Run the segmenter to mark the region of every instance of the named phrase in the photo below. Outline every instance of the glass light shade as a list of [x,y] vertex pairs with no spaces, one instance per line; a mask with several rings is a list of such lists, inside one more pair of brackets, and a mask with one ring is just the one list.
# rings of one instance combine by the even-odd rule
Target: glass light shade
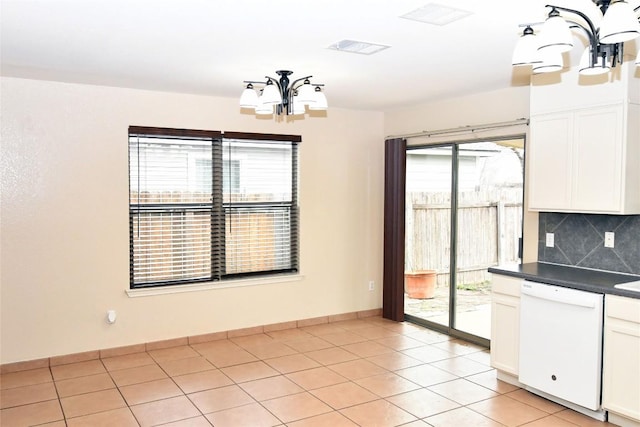
[[282,98],[279,90],[277,86],[273,84],[267,84],[264,88],[262,94],[260,98],[260,102],[264,104],[278,104],[282,103]]
[[302,102],[298,100],[298,96],[294,96],[292,104],[293,108],[292,113],[294,115],[301,115],[306,113],[305,104]]
[[254,89],[250,88],[246,88],[243,92],[240,99],[240,107],[247,108],[255,108],[258,104],[258,94]]
[[620,43],[631,40],[640,36],[640,23],[631,5],[625,1],[617,1],[609,6],[602,20],[599,31],[599,39],[602,44],[613,44]]
[[604,74],[610,71],[610,68],[607,63],[603,68],[603,58],[599,55],[595,64],[591,67],[591,48],[587,47],[583,53],[581,57],[580,62],[578,68],[579,74],[591,76]]
[[531,65],[537,62],[541,62],[538,56],[538,44],[536,35],[531,33],[532,34],[523,34],[519,39],[512,54],[512,66],[520,66]]
[[635,62],[636,65],[640,66],[640,50],[638,50],[638,52]]
[[258,115],[272,115],[274,111],[274,104],[270,103],[259,103],[255,109],[255,113]]
[[328,103],[326,97],[319,87],[318,86],[314,92],[314,94],[315,102],[309,105],[309,109],[312,110],[327,110],[328,108]]
[[547,73],[556,72],[562,70],[563,66],[563,61],[562,54],[557,52],[540,52],[540,58],[541,62],[532,65],[532,72],[535,74]]
[[560,53],[571,50],[573,46],[573,37],[568,24],[561,16],[551,16],[546,20],[541,29],[538,36],[538,51]]
[[313,87],[308,80],[305,80],[304,84],[297,89],[298,94],[297,97],[299,101],[305,104],[309,105],[315,102],[315,95]]

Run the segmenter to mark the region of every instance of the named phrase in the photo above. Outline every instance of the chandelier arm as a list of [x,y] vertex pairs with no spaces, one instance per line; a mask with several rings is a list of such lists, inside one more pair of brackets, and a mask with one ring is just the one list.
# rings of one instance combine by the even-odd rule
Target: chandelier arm
[[616,65],[615,64],[615,61],[617,57],[618,64],[622,64],[624,56],[624,43],[619,43],[615,45],[616,47],[614,50],[614,54],[612,58],[612,64]]
[[[596,48],[598,47],[597,39],[594,46],[592,34],[585,26],[575,21],[567,20],[570,29],[578,28],[583,30],[587,35],[591,48],[590,63],[590,67],[594,67],[597,62],[598,54],[600,49]],[[607,54],[603,52],[604,57],[603,58],[603,65]]]
[[290,87],[294,90],[298,88],[294,86],[299,82],[301,81],[305,81],[303,80],[309,79],[313,77],[314,76],[311,75],[304,77],[294,80],[293,83],[291,83]]
[[269,80],[276,84],[279,90],[281,91],[281,86],[279,80],[275,78],[269,76],[265,76],[266,80],[267,78],[267,83]]
[[576,28],[582,29],[588,36],[590,41],[591,39],[591,34],[588,28],[575,21],[566,20],[568,21],[566,21],[569,25],[570,23],[569,28],[573,29]]

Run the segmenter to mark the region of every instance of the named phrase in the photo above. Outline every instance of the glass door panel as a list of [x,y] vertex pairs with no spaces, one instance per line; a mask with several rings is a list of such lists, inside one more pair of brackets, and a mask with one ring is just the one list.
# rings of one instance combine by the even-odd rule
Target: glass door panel
[[406,176],[405,238],[405,313],[449,328],[450,308],[450,290],[449,285],[451,249],[451,205],[452,161],[453,147],[445,147],[407,149]]
[[491,279],[487,269],[500,263],[517,263],[519,256],[519,243],[522,227],[523,179],[523,139],[505,141],[458,144],[457,161],[456,234],[456,249],[454,281],[456,285],[452,308],[455,312],[453,328],[485,339],[490,339],[490,289]]

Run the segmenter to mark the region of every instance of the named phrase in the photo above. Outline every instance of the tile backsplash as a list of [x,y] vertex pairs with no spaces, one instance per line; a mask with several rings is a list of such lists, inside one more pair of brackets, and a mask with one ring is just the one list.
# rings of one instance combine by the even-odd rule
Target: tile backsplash
[[[617,272],[636,274],[640,274],[640,215],[632,215],[628,216],[610,215],[553,213],[539,213],[538,261]],[[604,248],[604,240],[605,232],[615,232],[614,248]],[[546,247],[546,233],[554,233],[554,247]]]

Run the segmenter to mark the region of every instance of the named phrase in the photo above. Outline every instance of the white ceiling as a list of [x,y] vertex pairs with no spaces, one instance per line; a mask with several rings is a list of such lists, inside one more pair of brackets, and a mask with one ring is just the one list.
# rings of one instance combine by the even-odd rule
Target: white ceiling
[[[517,24],[544,20],[546,0],[495,0],[491,2],[472,0],[436,0],[432,2],[472,12],[469,16],[444,27],[407,20],[399,17],[433,1],[431,0],[120,0],[0,0],[1,75],[238,98],[243,88],[243,80],[262,80],[265,75],[276,77],[275,70],[286,69],[294,71],[292,78],[314,75],[313,83],[324,83],[329,106],[382,111],[429,102],[438,99],[528,84],[528,73],[514,71],[510,64],[512,51],[521,31]],[[368,56],[331,50],[327,47],[344,39],[390,45],[390,49]],[[591,0],[559,0],[554,3],[577,8],[595,8]]]

